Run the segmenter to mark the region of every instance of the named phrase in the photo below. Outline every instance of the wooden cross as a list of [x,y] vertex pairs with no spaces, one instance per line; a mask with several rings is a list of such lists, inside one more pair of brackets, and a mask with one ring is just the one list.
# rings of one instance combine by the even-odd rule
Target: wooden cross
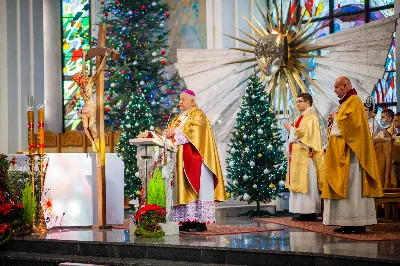
[[[102,71],[95,82],[96,84],[96,128],[98,133],[99,145],[99,151],[97,152],[96,159],[97,184],[98,214],[98,224],[93,226],[97,228],[106,228],[106,205],[106,190],[105,167],[105,144],[104,121],[104,72]],[[106,35],[106,24],[99,24],[97,47],[88,50],[86,60],[89,60],[96,56],[96,69],[98,69],[105,55],[107,48],[105,47]],[[115,61],[119,59],[119,52],[113,51],[110,57]]]

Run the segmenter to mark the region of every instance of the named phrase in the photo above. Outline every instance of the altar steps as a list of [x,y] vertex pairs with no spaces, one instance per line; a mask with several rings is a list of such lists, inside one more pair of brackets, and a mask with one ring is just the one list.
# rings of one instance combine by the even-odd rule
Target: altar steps
[[337,266],[349,265],[356,266],[370,266],[399,265],[399,261],[382,259],[324,254],[271,250],[250,249],[242,248],[212,247],[200,245],[176,245],[160,243],[140,243],[108,242],[92,241],[37,239],[26,239],[18,238],[10,241],[0,247],[0,266],[25,265],[35,266],[39,265],[54,266],[66,262],[76,262],[105,265],[147,265],[180,266],[187,265],[191,266],[232,265],[275,265],[284,266],[288,265]]
[[[97,265],[124,266],[122,265],[131,266],[157,266],[161,265],[166,266],[187,266],[189,262],[181,261],[155,260],[146,259],[126,258],[98,257],[99,256],[83,256],[69,255],[49,254],[37,253],[15,252],[0,252],[0,265],[9,266],[58,266],[61,262],[64,266],[70,263],[80,263],[84,265],[91,265],[95,266]],[[195,263],[191,262],[189,266],[226,266],[226,264],[213,264]]]

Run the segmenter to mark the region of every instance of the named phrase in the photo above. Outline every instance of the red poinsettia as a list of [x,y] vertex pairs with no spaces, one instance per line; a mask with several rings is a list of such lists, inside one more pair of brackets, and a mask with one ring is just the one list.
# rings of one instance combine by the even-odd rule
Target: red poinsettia
[[147,204],[138,210],[138,211],[135,217],[137,225],[140,227],[142,227],[151,232],[155,232],[161,228],[157,225],[162,222],[165,222],[166,214],[167,214],[165,209],[155,204]]
[[0,234],[3,234],[11,229],[11,225],[8,223],[3,223],[1,224],[0,225]]

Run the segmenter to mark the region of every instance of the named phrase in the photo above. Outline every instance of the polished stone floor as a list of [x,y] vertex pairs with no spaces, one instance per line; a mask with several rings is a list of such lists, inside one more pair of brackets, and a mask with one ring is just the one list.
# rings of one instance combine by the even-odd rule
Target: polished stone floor
[[38,238],[64,240],[93,241],[137,243],[148,243],[174,245],[201,246],[268,250],[302,252],[318,254],[326,254],[357,257],[365,257],[379,259],[386,259],[400,261],[400,241],[390,241],[362,242],[329,236],[274,224],[268,224],[247,218],[223,218],[216,222],[220,224],[236,225],[275,228],[281,228],[285,230],[258,233],[240,234],[216,236],[205,236],[187,235],[165,236],[164,239],[142,239],[136,238],[129,234],[129,230],[118,229],[94,231],[90,229],[53,229],[45,235],[39,236],[31,236],[28,238]]

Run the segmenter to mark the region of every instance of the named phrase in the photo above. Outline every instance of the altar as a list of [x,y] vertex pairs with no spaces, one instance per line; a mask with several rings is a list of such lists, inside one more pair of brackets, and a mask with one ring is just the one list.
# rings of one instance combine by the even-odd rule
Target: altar
[[[97,224],[97,197],[96,158],[96,153],[49,153],[44,161],[47,166],[42,200],[46,207],[44,211],[47,227],[50,228],[57,226],[91,226]],[[124,214],[124,162],[114,153],[106,153],[106,163],[105,167],[106,183],[106,224],[123,224]],[[29,172],[29,160],[28,156],[20,154],[12,154],[7,156],[10,160],[15,157],[15,163],[14,170]]]

